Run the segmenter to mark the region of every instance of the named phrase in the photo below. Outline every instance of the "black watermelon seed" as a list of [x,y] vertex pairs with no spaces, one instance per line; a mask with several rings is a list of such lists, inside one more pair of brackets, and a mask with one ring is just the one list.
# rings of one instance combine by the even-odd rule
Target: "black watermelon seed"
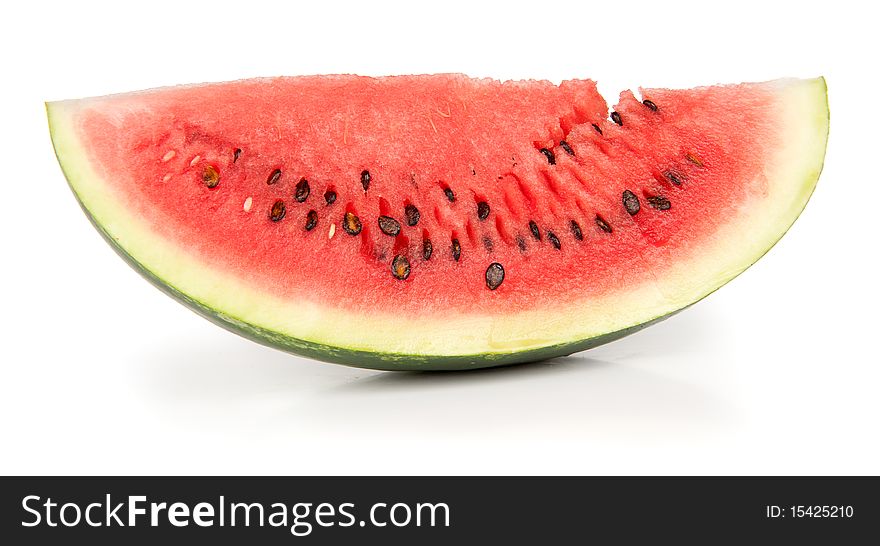
[[404,282],[408,276],[409,278],[409,260],[407,260],[405,256],[398,254],[391,262],[391,274],[396,279]]
[[491,290],[497,289],[502,283],[504,279],[505,273],[502,265],[496,262],[491,264],[490,264],[485,273],[486,285]]
[[220,179],[219,173],[214,166],[209,164],[210,165],[206,165],[202,174],[202,179],[206,186],[210,189],[216,188],[219,183]]
[[555,156],[552,151],[546,148],[541,148],[539,151],[545,156],[547,160],[550,165],[555,165],[556,163]]
[[371,176],[369,170],[363,170],[361,174],[361,183],[364,191],[366,192],[370,186],[371,180]]
[[461,255],[461,249],[460,242],[456,239],[452,239],[451,250],[452,256],[457,263],[460,259]]
[[237,162],[242,152],[243,151],[239,148],[235,148],[233,155],[233,163]]
[[651,110],[655,112],[659,109],[657,107],[656,105],[653,101],[646,99],[644,101],[643,99],[643,104]]
[[570,224],[571,230],[574,236],[577,240],[582,241],[584,237],[580,226],[577,221],[571,219]]
[[266,181],[268,185],[273,185],[278,182],[283,172],[279,169],[274,169],[269,175]]
[[679,186],[682,182],[682,176],[677,173],[673,171],[665,171],[663,174],[665,178],[670,181],[674,185]]
[[331,190],[327,190],[324,195],[324,198],[327,205],[331,205],[332,204],[336,201],[337,197],[337,195],[335,191]]
[[382,232],[387,235],[392,236],[397,236],[400,232],[401,227],[399,223],[394,218],[387,216],[382,215],[378,217],[378,224]]
[[638,197],[634,193],[627,189],[623,192],[622,197],[622,201],[625,208],[628,213],[632,216],[638,213],[640,209],[640,202]]
[[423,241],[422,250],[422,255],[424,260],[426,261],[430,259],[433,253],[433,246],[431,240],[426,237]]
[[477,205],[477,213],[478,217],[481,221],[486,219],[490,212],[490,208],[487,202],[481,200]]
[[610,117],[613,122],[618,125],[621,126],[623,125],[621,115],[617,112],[615,111],[611,113]]
[[517,235],[516,239],[517,245],[521,252],[525,252],[526,250],[526,243],[523,237]]
[[455,200],[455,196],[451,188],[446,187],[443,190],[447,198],[450,202],[454,202]]
[[595,222],[598,227],[604,232],[608,233],[612,233],[613,229],[601,216],[597,214],[595,218]]
[[276,200],[272,206],[269,215],[272,222],[277,222],[283,219],[286,213],[286,208],[285,204],[283,200]]
[[561,243],[558,238],[552,231],[548,231],[547,234],[547,238],[556,249],[559,250],[561,249]]
[[296,201],[300,203],[304,202],[308,198],[310,194],[310,186],[308,180],[303,177],[297,184],[295,188],[295,192],[294,196]]
[[531,233],[536,240],[541,241],[541,236],[540,231],[536,223],[532,220],[530,220],[529,223],[529,228]]
[[316,210],[310,210],[307,214],[306,224],[305,225],[305,230],[310,231],[316,227],[318,222],[318,216]]
[[407,258],[402,255],[396,255],[393,260],[391,266],[392,275],[399,280],[403,280],[407,279],[410,273],[410,264]]
[[404,209],[406,222],[408,226],[416,226],[420,219],[420,212],[417,207],[411,204],[407,204]]
[[653,196],[648,198],[648,202],[650,206],[658,210],[665,211],[670,209],[671,205],[670,201],[666,198],[661,196]]
[[489,236],[484,236],[482,240],[485,250],[490,253],[492,252],[494,248],[494,244]]
[[359,234],[362,229],[362,225],[360,220],[354,213],[350,212],[346,212],[344,216],[343,225],[343,229],[349,234],[354,236]]
[[561,141],[560,142],[560,147],[569,155],[574,156],[575,154],[573,150],[567,142],[567,141],[563,140]]
[[602,130],[598,124],[594,123],[593,122],[592,126],[596,132],[597,132],[601,135],[603,134]]

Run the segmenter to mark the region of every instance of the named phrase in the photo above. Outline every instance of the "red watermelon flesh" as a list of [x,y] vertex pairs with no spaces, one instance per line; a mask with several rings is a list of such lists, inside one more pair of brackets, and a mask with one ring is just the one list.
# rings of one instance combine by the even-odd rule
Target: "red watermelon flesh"
[[[331,348],[320,356],[336,361],[335,349],[394,355],[395,362],[426,362],[464,356],[469,366],[502,362],[501,356],[571,343],[571,338],[516,339],[529,329],[518,323],[504,339],[508,317],[533,320],[554,314],[571,320],[587,302],[621,302],[630,326],[639,304],[626,294],[641,294],[646,321],[695,301],[757,259],[793,221],[815,183],[824,147],[823,117],[815,82],[787,81],[681,90],[643,89],[641,101],[626,91],[611,113],[590,80],[505,82],[454,75],[373,78],[348,76],[278,78],[180,87],[60,103],[56,107],[69,147],[55,139],[62,165],[74,153],[95,183],[81,190],[67,167],[74,190],[101,230],[143,269],[233,325],[267,330],[270,343],[284,346],[273,335]],[[175,271],[198,285],[199,271],[220,272],[229,286],[216,288],[213,302],[176,283]],[[125,227],[130,222],[169,249],[167,255],[141,259],[128,248],[146,245]],[[476,352],[456,347],[456,339],[480,336],[481,323],[490,342]],[[256,295],[225,310],[221,293],[241,287]],[[283,329],[260,323],[259,315],[268,308],[291,317]],[[811,132],[803,150],[791,150],[792,131]],[[100,192],[101,207],[111,210],[103,219],[89,203],[91,193]],[[754,228],[753,210],[775,210],[776,218],[757,218],[766,228]],[[793,190],[777,191],[774,185],[791,169]],[[613,323],[614,305],[588,308]],[[781,166],[802,152],[812,153],[803,166]],[[802,125],[789,103],[811,107]],[[359,329],[354,338],[372,340],[360,345],[344,341],[349,329]],[[711,263],[718,253],[735,255],[731,264]],[[322,320],[341,320],[344,325],[328,328],[314,325]],[[740,246],[750,252],[737,253],[736,233],[746,237]],[[392,332],[426,327],[397,339]],[[429,338],[443,339],[448,353]],[[188,266],[173,265],[185,254]],[[205,274],[205,283],[220,282]]]

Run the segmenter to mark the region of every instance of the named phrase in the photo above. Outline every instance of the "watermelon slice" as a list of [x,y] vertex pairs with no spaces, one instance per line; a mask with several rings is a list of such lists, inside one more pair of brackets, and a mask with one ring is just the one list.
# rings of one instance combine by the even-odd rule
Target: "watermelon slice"
[[684,90],[641,89],[641,99],[625,91],[611,113],[591,81],[499,81],[452,75],[373,78],[352,76],[293,77],[186,86],[47,104],[49,122],[57,157],[74,193],[93,224],[121,256],[158,287],[214,322],[258,342],[318,359],[371,368],[441,370],[485,367],[565,355],[622,337],[694,303],[742,272],[781,237],[804,208],[822,169],[828,128],[825,80],[788,80]]

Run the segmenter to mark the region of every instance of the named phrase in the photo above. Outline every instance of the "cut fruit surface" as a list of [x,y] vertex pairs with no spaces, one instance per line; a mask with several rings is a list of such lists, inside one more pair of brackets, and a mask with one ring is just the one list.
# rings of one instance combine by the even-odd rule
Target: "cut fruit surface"
[[788,80],[681,90],[641,89],[641,101],[626,91],[611,112],[590,80],[501,82],[453,75],[372,78],[352,76],[291,77],[186,86],[47,104],[50,126],[57,157],[76,196],[94,225],[123,257],[157,286],[216,323],[257,341],[318,359],[381,369],[462,369],[536,360],[570,353],[616,339],[694,303],[750,266],[784,234],[806,204],[822,169],[828,126],[825,80]]

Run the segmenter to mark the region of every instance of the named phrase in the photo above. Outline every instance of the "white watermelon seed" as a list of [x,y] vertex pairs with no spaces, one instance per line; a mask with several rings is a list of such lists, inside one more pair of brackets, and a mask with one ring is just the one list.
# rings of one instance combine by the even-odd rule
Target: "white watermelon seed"
[[167,174],[165,174],[162,180],[163,182],[167,182],[171,179],[172,175],[169,173]]
[[244,202],[243,206],[243,210],[246,212],[250,212],[253,202],[253,201],[252,197],[248,197]]
[[196,155],[192,160],[190,164],[190,166],[195,166],[201,159],[200,155]]
[[176,154],[177,153],[173,150],[168,150],[170,151],[166,152],[162,158],[162,162],[167,162],[174,158]]
[[331,223],[329,228],[328,239],[332,239],[335,234],[335,223]]

